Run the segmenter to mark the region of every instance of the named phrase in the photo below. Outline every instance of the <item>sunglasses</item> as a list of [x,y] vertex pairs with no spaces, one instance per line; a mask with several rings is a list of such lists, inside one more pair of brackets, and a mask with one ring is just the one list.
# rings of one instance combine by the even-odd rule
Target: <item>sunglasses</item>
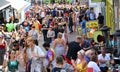
[[31,27],[34,28],[36,27]]

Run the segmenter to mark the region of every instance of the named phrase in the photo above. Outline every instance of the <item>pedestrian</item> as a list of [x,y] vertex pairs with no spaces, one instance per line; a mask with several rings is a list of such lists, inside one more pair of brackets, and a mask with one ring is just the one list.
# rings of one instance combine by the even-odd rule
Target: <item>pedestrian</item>
[[25,21],[21,24],[23,25],[23,29],[25,29],[27,33],[28,33],[28,32],[30,29],[30,24],[26,21]]
[[67,72],[74,72],[74,70],[73,66],[67,63],[65,55],[61,55],[63,58],[63,67],[66,71]]
[[108,66],[106,65],[109,65],[110,61],[110,55],[106,54],[106,49],[104,48],[101,49],[101,54],[98,55],[98,58],[99,66],[102,72],[104,72],[108,71]]
[[6,61],[6,65],[8,66],[8,72],[17,72],[18,71],[18,67],[19,63],[16,58],[16,52],[12,50],[12,51],[9,52],[9,58],[7,62]]
[[47,21],[43,21],[42,28],[43,38],[44,36],[44,42],[47,41],[47,34],[49,27],[49,25],[45,22]]
[[99,14],[98,16],[97,20],[98,18],[99,29],[103,27],[104,25],[104,16],[100,13]]
[[22,25],[20,25],[20,30],[19,28],[18,32],[20,39],[20,49],[23,49],[24,47],[24,43],[23,45],[24,39],[24,38],[26,35],[26,31],[24,30]]
[[88,19],[89,21],[90,15],[90,9],[88,7],[85,13],[86,15],[86,16]]
[[33,25],[35,26],[35,30],[37,30],[39,34],[40,31],[39,26],[40,22],[35,18],[34,22],[33,20]]
[[17,57],[16,58],[19,63],[18,67],[18,71],[21,72],[26,72],[26,63],[24,59],[24,51],[23,50],[19,50],[18,53]]
[[56,39],[58,35],[58,34],[60,31],[59,26],[58,28],[58,23],[55,23],[54,26],[55,38]]
[[94,72],[101,72],[101,71],[97,63],[98,61],[98,59],[96,55],[93,55],[90,62],[88,63],[88,67],[87,72],[89,68],[90,70],[90,67],[93,71]]
[[62,38],[67,46],[68,44],[68,35],[66,30],[62,29],[61,34],[62,32]]
[[96,15],[93,8],[91,8],[90,11],[90,20],[96,20]]
[[27,61],[29,65],[28,64],[26,70],[27,68],[27,72],[32,72],[37,71],[38,72],[42,72],[43,63],[42,63],[45,56],[45,54],[42,49],[38,46],[36,46],[33,38],[32,37],[28,37],[26,41],[27,42],[27,46],[25,51],[27,52],[25,52],[26,54]]
[[7,44],[3,37],[5,36],[2,34],[0,34],[0,65],[2,65],[3,64],[4,56],[6,52],[7,48]]
[[53,48],[55,48],[56,56],[64,55],[66,52],[66,45],[63,39],[62,38],[62,33],[58,33],[58,38],[54,40]]
[[56,64],[55,63],[56,54],[55,53],[54,48],[50,48],[50,44],[47,42],[46,41],[43,45],[43,46],[46,50],[47,51],[45,61],[43,62],[44,64],[45,69],[47,72],[51,72],[52,68],[55,67]]
[[85,53],[85,59],[87,62],[88,63],[89,63],[93,56],[94,54],[95,56],[95,50],[93,49],[89,49],[91,50],[87,50]]
[[52,43],[54,41],[55,33],[56,32],[54,32],[52,27],[50,27],[47,33],[47,38],[49,43]]
[[79,23],[83,22],[82,21],[82,18],[85,16],[79,13],[80,14],[79,17]]
[[85,51],[83,50],[81,50],[77,52],[78,58],[79,60],[80,58],[80,63],[76,64],[74,62],[73,60],[73,65],[75,69],[75,72],[86,72],[87,70],[87,62],[84,57],[85,55]]
[[77,36],[75,41],[73,41],[69,43],[68,44],[68,49],[66,57],[68,63],[72,65],[71,60],[72,60],[76,61],[77,57],[77,53],[80,49],[81,51],[81,46],[80,46],[82,39],[82,37],[81,36]]
[[73,24],[72,13],[69,15],[69,30],[71,34],[73,31]]
[[63,67],[64,61],[62,56],[58,56],[56,59],[56,68],[55,66],[52,70],[52,72],[66,72],[66,71]]
[[84,50],[86,51],[92,48],[91,47],[90,41],[87,36],[83,36],[83,44],[81,45]]
[[36,26],[32,25],[32,29],[29,31],[28,35],[32,37],[33,37],[34,40],[36,45],[38,45],[39,37],[39,33],[36,29],[35,31],[35,27]]
[[84,16],[82,19],[82,22],[80,23],[82,30],[82,35],[86,35],[86,21]]
[[76,12],[73,12],[73,16],[72,14],[73,20],[74,32],[76,31],[77,21],[77,19],[76,15],[77,17]]

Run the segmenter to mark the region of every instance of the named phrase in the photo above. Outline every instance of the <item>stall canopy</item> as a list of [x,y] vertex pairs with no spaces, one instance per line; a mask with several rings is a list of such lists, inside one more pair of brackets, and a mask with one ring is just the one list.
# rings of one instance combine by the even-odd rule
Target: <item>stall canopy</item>
[[28,2],[21,0],[6,0],[8,1],[12,4],[10,5],[19,12],[20,12],[25,9],[27,8],[28,10],[28,6],[29,8],[31,4]]
[[9,6],[10,6],[10,2],[9,2],[5,0],[0,0],[0,10],[1,10]]

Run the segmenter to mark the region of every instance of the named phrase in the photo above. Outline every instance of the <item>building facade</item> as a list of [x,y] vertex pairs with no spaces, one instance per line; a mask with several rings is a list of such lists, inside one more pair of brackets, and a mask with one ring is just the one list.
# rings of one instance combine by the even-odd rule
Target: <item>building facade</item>
[[115,30],[120,29],[120,14],[119,16],[120,12],[120,8],[119,10],[120,6],[119,7],[120,2],[119,4],[120,0],[113,0],[114,2],[113,1],[114,5],[114,13],[115,25]]
[[8,22],[10,17],[10,13],[11,7],[10,2],[9,2],[5,0],[0,0],[0,24],[4,23],[6,20]]

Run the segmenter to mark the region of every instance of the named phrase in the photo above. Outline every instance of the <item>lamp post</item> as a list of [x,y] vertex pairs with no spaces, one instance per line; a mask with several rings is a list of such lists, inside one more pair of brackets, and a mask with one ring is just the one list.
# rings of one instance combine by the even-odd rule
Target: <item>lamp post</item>
[[107,26],[103,26],[100,30],[100,32],[101,30],[104,37],[105,43],[105,48],[108,48],[108,37],[110,33],[109,32],[111,28]]
[[117,54],[119,57],[120,53],[120,30],[116,30],[113,34],[115,37],[116,35],[117,43]]

